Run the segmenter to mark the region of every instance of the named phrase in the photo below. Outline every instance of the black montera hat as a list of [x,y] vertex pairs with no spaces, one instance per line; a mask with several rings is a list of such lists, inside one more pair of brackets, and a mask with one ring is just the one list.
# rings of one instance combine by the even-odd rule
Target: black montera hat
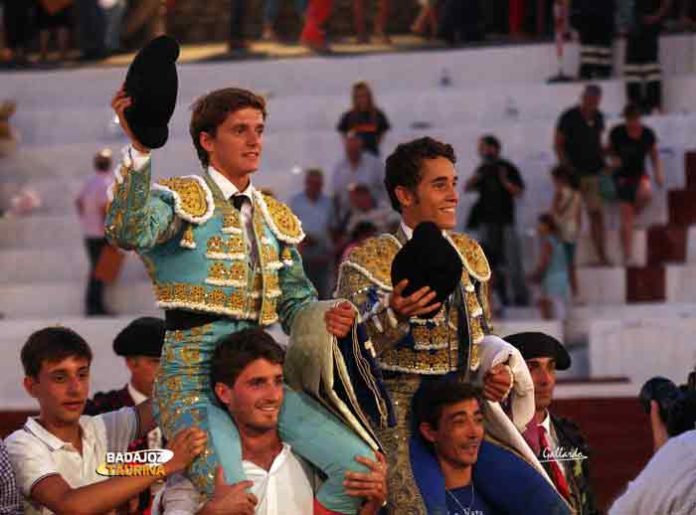
[[[444,302],[454,291],[460,282],[463,269],[463,265],[460,255],[450,242],[445,238],[441,230],[433,222],[423,222],[416,227],[412,237],[402,248],[394,258],[391,269],[392,284],[395,286],[404,279],[408,279],[409,283],[402,296],[408,296],[424,286],[428,286],[437,293],[434,302]],[[427,319],[434,316],[436,312],[420,316]]]
[[141,356],[160,357],[164,341],[165,331],[165,325],[164,320],[153,317],[141,317],[134,320],[119,333],[114,340],[113,345],[113,349],[116,354],[120,356]]
[[169,36],[159,36],[151,41],[139,51],[128,69],[124,87],[126,93],[132,100],[132,105],[125,110],[125,115],[131,129],[138,140],[148,148],[160,148],[166,143],[169,134],[168,125],[175,108],[178,90],[178,78],[176,68],[176,61],[179,55],[179,44]]
[[571,359],[569,354],[563,345],[555,338],[547,334],[539,332],[522,332],[503,337],[503,339],[518,349],[525,360],[542,357],[550,357],[556,359],[556,370],[565,370],[569,368],[571,364]]

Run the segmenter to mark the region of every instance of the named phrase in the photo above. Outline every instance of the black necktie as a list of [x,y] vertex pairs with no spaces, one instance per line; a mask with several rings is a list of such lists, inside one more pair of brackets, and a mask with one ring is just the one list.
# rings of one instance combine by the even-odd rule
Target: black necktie
[[232,202],[235,208],[239,211],[241,211],[242,205],[243,207],[244,203],[248,201],[248,199],[245,195],[241,194],[234,194],[232,197]]

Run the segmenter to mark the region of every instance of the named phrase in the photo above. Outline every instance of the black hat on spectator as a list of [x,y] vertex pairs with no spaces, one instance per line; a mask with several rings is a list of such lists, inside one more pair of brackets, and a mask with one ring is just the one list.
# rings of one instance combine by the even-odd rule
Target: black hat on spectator
[[159,36],[151,41],[139,51],[128,70],[124,87],[126,94],[132,98],[132,105],[125,110],[125,115],[129,125],[137,139],[148,148],[161,148],[166,142],[169,134],[167,126],[175,108],[178,90],[178,78],[176,68],[176,61],[179,55],[179,44],[169,36]]
[[[402,248],[395,257],[392,264],[391,273],[392,284],[395,286],[404,279],[408,279],[408,285],[402,296],[409,296],[426,285],[436,292],[435,302],[444,302],[454,291],[460,282],[463,269],[461,257],[454,247],[444,236],[441,230],[433,222],[423,222],[416,227],[412,237]],[[430,318],[435,315],[438,309],[430,313],[420,316],[424,318]]]
[[134,320],[119,333],[114,340],[113,345],[113,350],[117,355],[126,357],[131,356],[139,356],[160,357],[164,341],[165,333],[165,324],[164,320],[153,317],[141,317]]
[[505,340],[519,350],[525,360],[543,357],[549,357],[555,359],[557,370],[565,370],[569,368],[571,364],[571,358],[564,346],[555,338],[547,334],[539,332],[522,332],[503,337]]

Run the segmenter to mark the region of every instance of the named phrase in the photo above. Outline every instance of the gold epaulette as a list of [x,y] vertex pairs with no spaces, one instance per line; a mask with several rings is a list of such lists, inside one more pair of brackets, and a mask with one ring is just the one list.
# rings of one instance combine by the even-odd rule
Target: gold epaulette
[[448,235],[461,257],[464,265],[469,274],[479,281],[485,282],[489,280],[491,276],[491,270],[488,262],[483,250],[477,241],[467,235],[460,233],[449,233]]
[[194,175],[190,176],[178,177],[160,180],[153,184],[153,190],[158,190],[167,192],[172,195],[174,202],[174,209],[177,216],[186,221],[198,225],[206,222],[213,216],[215,206],[212,193],[210,189],[203,178],[199,176]]
[[362,244],[353,250],[342,264],[340,268],[347,267],[351,267],[361,273],[371,282],[388,291],[392,291],[391,272],[392,262],[402,246],[400,242],[392,234],[382,234],[382,235],[365,240]]
[[271,196],[255,191],[256,199],[261,209],[266,222],[272,231],[279,240],[291,244],[298,244],[304,239],[305,235],[303,231],[301,222],[298,218],[287,205]]

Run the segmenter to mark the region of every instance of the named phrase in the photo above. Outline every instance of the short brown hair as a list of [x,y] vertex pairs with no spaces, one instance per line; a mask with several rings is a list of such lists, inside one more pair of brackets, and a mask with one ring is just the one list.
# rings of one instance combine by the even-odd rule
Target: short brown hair
[[35,332],[28,338],[21,351],[21,358],[26,376],[37,378],[44,362],[57,362],[70,357],[86,358],[91,364],[92,354],[90,347],[82,337],[74,331],[66,327],[58,326],[54,327],[48,327]]
[[189,131],[201,163],[205,166],[209,166],[209,159],[208,152],[200,145],[200,135],[203,131],[214,137],[218,127],[225,121],[229,114],[247,108],[252,108],[261,111],[264,119],[266,118],[266,103],[264,98],[248,90],[237,88],[224,88],[207,94],[197,99],[192,106],[192,113]]
[[218,383],[222,383],[228,386],[232,387],[243,370],[251,363],[259,359],[264,359],[272,363],[282,365],[284,362],[285,352],[269,333],[259,328],[253,328],[236,332],[222,338],[218,342],[211,361],[211,386],[214,387]]
[[424,160],[444,157],[452,163],[456,164],[456,156],[452,146],[428,137],[424,137],[398,145],[392,154],[386,159],[385,176],[385,187],[388,193],[393,209],[400,213],[401,206],[395,192],[397,186],[401,186],[412,190],[416,189],[421,180],[421,167]]

